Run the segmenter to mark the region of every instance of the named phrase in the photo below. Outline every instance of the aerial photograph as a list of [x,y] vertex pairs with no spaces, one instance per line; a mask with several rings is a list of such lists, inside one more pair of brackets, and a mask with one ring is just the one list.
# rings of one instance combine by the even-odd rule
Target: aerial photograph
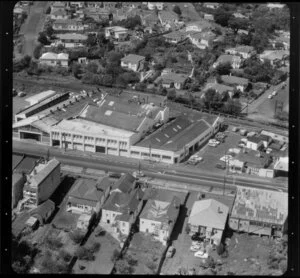
[[283,275],[288,269],[288,216],[290,29],[290,8],[284,3],[164,2],[19,1],[13,8],[12,171],[11,267],[15,273],[26,274],[186,275]]

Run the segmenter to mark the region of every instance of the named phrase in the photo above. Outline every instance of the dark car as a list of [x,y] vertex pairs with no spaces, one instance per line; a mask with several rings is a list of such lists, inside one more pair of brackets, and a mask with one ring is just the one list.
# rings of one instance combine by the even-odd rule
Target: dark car
[[112,172],[108,173],[108,176],[112,178],[119,178],[122,176],[120,175],[122,174]]

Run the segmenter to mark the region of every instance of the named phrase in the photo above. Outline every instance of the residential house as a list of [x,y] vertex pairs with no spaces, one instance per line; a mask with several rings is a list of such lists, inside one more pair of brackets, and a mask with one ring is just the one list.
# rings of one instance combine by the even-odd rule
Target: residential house
[[54,2],[51,6],[51,13],[53,13],[59,11],[65,11],[66,6],[65,3],[65,2],[55,1],[57,2]]
[[204,19],[210,21],[214,21],[214,15],[206,13],[204,13],[203,16]]
[[288,136],[278,135],[280,134],[275,134],[275,133],[263,130],[262,130],[260,134],[262,135],[266,135],[271,137],[274,140],[284,143],[288,143],[289,142],[289,138]]
[[239,29],[237,33],[239,34],[248,35],[249,33],[249,31],[243,29]]
[[257,138],[261,139],[262,143],[263,141],[264,148],[267,148],[272,142],[272,137],[267,135],[261,134],[257,136],[259,137]]
[[194,203],[189,216],[188,223],[190,228],[191,234],[198,232],[206,238],[210,240],[211,243],[215,243],[217,246],[221,242],[226,225],[228,216],[229,208],[224,204],[220,202],[213,199],[207,199],[203,200],[199,200]]
[[199,32],[206,31],[212,28],[212,24],[211,23],[207,21],[202,19],[197,21],[191,22],[186,23],[186,27],[185,28],[186,32],[191,32],[191,31],[195,32]]
[[63,53],[55,54],[57,53],[50,52],[46,52],[39,58],[39,62],[40,64],[44,64],[50,66],[57,66],[68,67],[69,54]]
[[232,48],[226,49],[225,52],[227,54],[236,55],[240,55],[242,58],[247,59],[251,57],[255,52],[254,47],[245,45],[241,45],[243,46],[239,46]]
[[233,17],[243,19],[248,19],[248,17],[238,12],[237,13],[233,13]]
[[215,82],[216,83],[207,83],[204,89],[205,93],[208,89],[213,89],[218,93],[222,95],[223,93],[228,92],[228,93],[231,99],[232,98],[234,89],[234,87],[225,85],[224,84],[220,84]]
[[53,29],[56,31],[82,31],[84,30],[84,26],[81,21],[79,21],[71,19],[66,19],[68,20],[56,20],[53,24]]
[[162,11],[164,8],[164,3],[162,2],[148,2],[147,5],[148,9],[151,10],[155,10],[155,8],[160,11]]
[[286,4],[274,3],[268,3],[267,6],[269,9],[282,9],[285,5]]
[[164,28],[167,31],[171,29],[176,29],[176,25],[177,27],[179,23],[179,19],[178,16],[175,12],[169,11],[160,11],[158,14],[158,18],[161,24]]
[[176,192],[168,190],[160,189],[150,189],[150,193],[145,206],[140,215],[139,220],[139,231],[145,233],[153,235],[155,239],[160,241],[163,245],[167,245],[177,220],[180,211],[181,199],[177,196]]
[[243,78],[229,75],[222,75],[221,78],[222,82],[226,85],[231,86],[240,91],[243,92],[246,90],[249,85],[249,81],[247,78]]
[[138,55],[132,54],[130,54],[121,59],[121,67],[129,69],[134,71],[137,72],[142,70],[144,66],[145,58],[146,57]]
[[158,24],[159,23],[159,19],[157,15],[155,13],[151,12],[152,13],[148,13],[146,14],[140,15],[142,25],[146,27],[150,27],[152,28]]
[[30,212],[31,217],[33,217],[38,220],[40,226],[46,223],[53,214],[55,210],[55,203],[51,200],[49,199],[43,203],[36,208],[31,211]]
[[229,219],[229,224],[230,228],[237,231],[251,233],[251,234],[266,235],[276,237],[280,237],[283,235],[283,231],[287,228],[288,204],[288,193],[271,190],[241,186],[237,186],[237,191],[235,200]]
[[263,146],[264,148],[264,144],[261,138],[257,136],[247,137],[247,142],[246,147],[248,148],[256,151],[262,148]]
[[208,2],[207,3],[203,3],[203,6],[206,8],[215,9],[219,8],[220,4],[218,3],[211,2],[213,3]]
[[56,44],[61,44],[66,48],[72,48],[79,47],[83,47],[88,37],[86,35],[75,33],[67,33],[65,34],[56,34],[56,37],[59,39],[57,43],[56,41]]
[[59,185],[61,181],[60,172],[60,162],[54,158],[47,163],[41,163],[35,166],[35,167],[28,177],[23,189],[23,194],[24,198],[20,202],[22,203],[22,207],[31,208],[35,208],[39,205],[45,201],[49,199]]
[[201,49],[204,49],[211,46],[212,43],[216,37],[216,36],[213,32],[209,31],[207,32],[192,32],[188,34],[188,38],[190,39],[191,43]]
[[103,3],[96,1],[98,2],[92,1],[88,1],[90,2],[86,2],[86,6],[89,8],[101,8],[102,4]]
[[117,192],[129,194],[136,186],[136,179],[135,177],[128,173],[124,174],[119,178],[115,184],[113,190],[110,192]]
[[70,14],[69,16],[65,10],[56,10],[58,11],[51,12],[50,16],[52,20],[66,20],[70,18]]
[[127,39],[128,37],[128,29],[123,27],[117,26],[114,26],[110,27],[106,27],[105,30],[105,35],[106,39],[110,38],[114,39],[118,41],[123,41]]
[[104,206],[103,206],[101,222],[108,224],[114,227],[115,232],[125,235],[129,235],[132,224],[135,222],[141,210],[143,205],[143,201],[142,199],[144,194],[142,190],[137,188],[129,193],[125,193],[117,191],[112,192]]
[[108,178],[104,178],[97,181],[90,179],[81,179],[77,180],[69,194],[67,206],[66,210],[73,213],[78,214],[86,214],[91,215],[95,213],[98,215],[105,201],[109,194],[111,187],[110,182]]
[[233,55],[228,55],[224,54],[226,55],[221,55],[213,65],[213,68],[215,68],[219,65],[221,64],[228,63],[232,66],[233,69],[237,69],[240,68],[242,60],[241,61],[241,57]]
[[165,37],[166,42],[174,44],[178,44],[180,42],[184,41],[186,38],[186,34],[184,32],[178,31],[173,31],[173,32],[163,35],[164,39]]
[[174,73],[175,72],[171,72],[166,74],[161,75],[162,85],[165,88],[172,88],[173,86],[177,89],[179,90],[181,89],[188,78],[188,75],[184,74]]
[[70,1],[69,4],[70,7],[74,7],[78,9],[81,9],[85,7],[85,2],[83,1]]
[[106,9],[102,8],[88,8],[84,10],[84,13],[86,17],[92,18],[97,22],[101,20],[109,19],[110,11]]
[[288,177],[289,165],[289,160],[288,156],[284,156],[286,157],[279,157],[276,161],[274,165],[274,169],[275,173],[274,175],[278,177],[279,176]]
[[276,38],[268,40],[274,49],[285,50],[290,50],[290,34],[288,33],[283,33],[276,37]]
[[272,66],[275,67],[280,67],[284,65],[285,66],[289,59],[289,51],[285,50],[265,50],[259,57],[262,62],[269,61]]

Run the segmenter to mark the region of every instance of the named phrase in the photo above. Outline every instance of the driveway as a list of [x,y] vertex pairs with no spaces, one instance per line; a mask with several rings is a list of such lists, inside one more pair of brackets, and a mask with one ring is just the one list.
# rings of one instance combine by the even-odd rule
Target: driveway
[[29,14],[27,19],[21,28],[20,33],[24,34],[24,40],[23,55],[28,55],[32,56],[33,55],[33,51],[36,44],[37,36],[38,38],[38,33],[42,31],[44,24],[45,19],[46,17],[45,10],[48,5],[48,2],[43,2],[39,1],[37,2],[33,2],[35,3],[31,6]]

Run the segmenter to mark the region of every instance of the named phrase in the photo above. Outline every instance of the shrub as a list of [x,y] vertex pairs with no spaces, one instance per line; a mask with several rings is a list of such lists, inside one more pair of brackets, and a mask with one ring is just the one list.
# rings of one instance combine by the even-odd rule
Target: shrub
[[69,235],[71,239],[74,243],[78,244],[83,240],[84,236],[84,235],[81,231],[77,230],[74,231],[70,233],[69,234]]
[[150,270],[155,271],[157,266],[154,262],[150,261],[149,260],[146,264],[146,265]]
[[221,242],[216,248],[217,253],[219,256],[224,253],[225,249],[223,244]]
[[87,248],[88,250],[93,253],[98,252],[100,250],[101,244],[98,242],[92,244],[88,247]]
[[63,243],[57,238],[48,237],[46,240],[46,242],[49,247],[49,248],[54,249],[58,249],[62,247],[63,245]]
[[60,249],[59,256],[60,257],[66,262],[69,262],[71,260],[72,256],[70,253],[63,249],[61,251]]
[[135,259],[130,255],[129,254],[126,258],[127,261],[130,266],[136,266],[138,264],[138,260]]
[[112,256],[111,257],[111,261],[114,262],[118,259],[120,255],[120,250],[119,252],[116,248],[113,252]]

